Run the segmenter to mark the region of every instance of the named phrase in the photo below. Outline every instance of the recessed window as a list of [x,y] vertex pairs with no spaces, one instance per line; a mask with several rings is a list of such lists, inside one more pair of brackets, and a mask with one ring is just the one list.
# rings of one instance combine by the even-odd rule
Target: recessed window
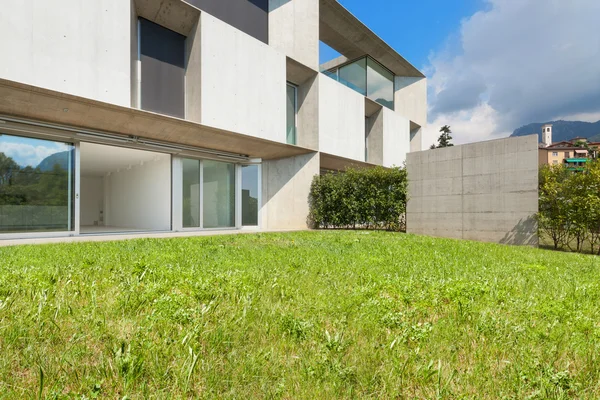
[[289,82],[286,89],[286,143],[296,145],[297,143],[297,87]]
[[145,19],[139,18],[139,52],[141,64],[141,108],[144,110],[177,117],[184,118],[185,114],[185,43],[186,37]]

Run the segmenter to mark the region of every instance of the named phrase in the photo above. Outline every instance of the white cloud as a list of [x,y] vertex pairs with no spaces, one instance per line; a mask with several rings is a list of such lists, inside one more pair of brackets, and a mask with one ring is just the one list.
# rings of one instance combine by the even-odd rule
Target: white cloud
[[14,159],[19,165],[24,166],[31,165],[29,166],[37,167],[41,161],[42,161],[47,157],[60,151],[65,151],[66,149],[38,145],[36,146],[26,143],[7,142],[3,143],[0,143],[0,152],[5,154],[5,155]]
[[439,127],[446,124],[451,125],[456,144],[505,136],[524,124],[573,117],[595,122],[600,114],[600,34],[598,30],[598,17],[600,13],[600,0],[488,0],[488,7],[463,21],[459,35],[447,44],[445,49],[430,56],[430,64],[425,70],[429,77],[430,125],[425,134],[424,145],[432,143],[437,139]]

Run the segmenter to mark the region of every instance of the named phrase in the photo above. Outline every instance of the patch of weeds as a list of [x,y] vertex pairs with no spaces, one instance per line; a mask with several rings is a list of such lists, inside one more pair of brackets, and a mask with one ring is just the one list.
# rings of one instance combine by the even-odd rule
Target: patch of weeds
[[288,314],[281,318],[280,327],[284,334],[295,339],[296,340],[301,341],[305,339],[313,328],[313,324],[309,321],[303,320],[292,315]]

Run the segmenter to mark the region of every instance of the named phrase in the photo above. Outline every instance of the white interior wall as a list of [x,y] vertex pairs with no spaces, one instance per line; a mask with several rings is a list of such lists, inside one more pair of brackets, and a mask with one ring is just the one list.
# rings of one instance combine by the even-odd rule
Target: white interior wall
[[157,161],[152,161],[127,169],[112,173],[105,178],[106,220],[105,225],[123,228],[129,228],[141,230],[171,230],[171,156],[160,154]]
[[59,1],[37,0],[3,0],[0,16],[0,52],[3,56],[0,65],[0,78],[11,80],[128,107],[131,103],[130,64],[130,2],[123,0],[63,0]]
[[81,176],[80,191],[80,211],[81,215],[80,224],[82,226],[91,226],[95,225],[95,221],[99,225],[103,225],[103,221],[101,221],[101,213],[104,209],[104,181],[103,177],[91,176]]
[[286,139],[286,57],[271,47],[202,11],[200,18],[202,63],[201,72],[201,84],[202,96],[200,117],[203,124],[248,135],[285,143]]
[[365,157],[365,97],[342,84],[324,75],[319,75],[319,84],[319,150],[326,153],[360,161],[364,161]]

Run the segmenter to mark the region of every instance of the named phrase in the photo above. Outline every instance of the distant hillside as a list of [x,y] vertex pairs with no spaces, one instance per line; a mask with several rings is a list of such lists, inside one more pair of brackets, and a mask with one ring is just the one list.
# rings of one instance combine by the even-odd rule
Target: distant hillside
[[516,129],[511,136],[524,136],[532,134],[538,134],[539,139],[541,142],[541,129],[544,124],[549,123],[553,125],[553,142],[566,141],[579,136],[591,139],[591,141],[600,141],[600,120],[594,123],[579,121],[560,121],[554,121],[542,123],[532,123]]
[[38,166],[40,170],[45,172],[52,171],[56,163],[64,170],[68,170],[69,152],[71,151],[65,151],[57,153],[51,155],[42,160]]

